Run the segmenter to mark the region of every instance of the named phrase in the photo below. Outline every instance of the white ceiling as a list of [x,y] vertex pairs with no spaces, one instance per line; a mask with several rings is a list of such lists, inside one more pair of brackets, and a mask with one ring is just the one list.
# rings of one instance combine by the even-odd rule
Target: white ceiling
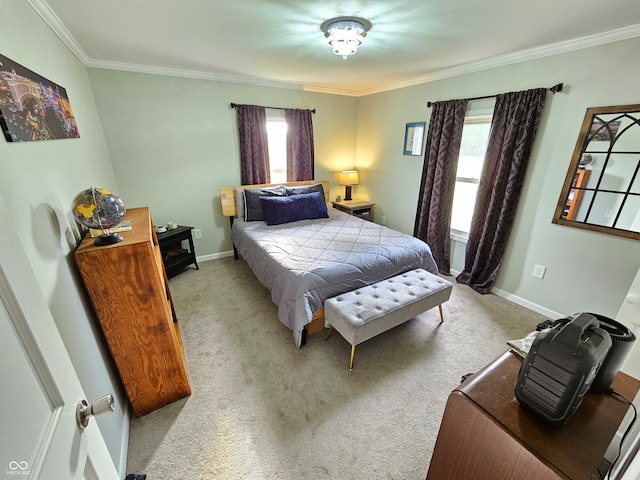
[[[285,87],[358,96],[521,61],[640,35],[640,0],[382,0],[366,1],[346,0],[27,0],[87,66]],[[374,25],[356,55],[343,60],[326,45],[320,25],[326,19],[342,15],[364,17]]]

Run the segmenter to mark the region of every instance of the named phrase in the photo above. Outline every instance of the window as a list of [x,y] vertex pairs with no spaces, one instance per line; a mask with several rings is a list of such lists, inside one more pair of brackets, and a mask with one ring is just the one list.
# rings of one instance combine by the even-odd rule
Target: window
[[470,229],[480,177],[482,172],[491,124],[492,115],[483,115],[481,116],[469,116],[465,118],[457,170],[451,222],[451,234],[467,237]]
[[287,180],[287,146],[286,142],[287,126],[283,111],[277,110],[267,110],[267,127],[268,147],[271,183],[285,183]]

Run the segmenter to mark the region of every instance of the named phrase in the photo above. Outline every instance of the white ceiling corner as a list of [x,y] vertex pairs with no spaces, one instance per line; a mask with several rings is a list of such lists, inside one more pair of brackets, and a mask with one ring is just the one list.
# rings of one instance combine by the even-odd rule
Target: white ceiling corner
[[[600,2],[582,0],[540,0],[533,5],[529,3],[505,6],[503,0],[459,0],[455,5],[437,0],[396,0],[360,2],[326,2],[320,7],[310,0],[248,0],[230,3],[225,0],[154,0],[151,8],[146,1],[112,0],[26,0],[81,62],[88,67],[221,81],[354,96],[367,95],[640,36],[640,3],[636,0],[613,0],[604,8]],[[319,25],[329,17],[351,15],[371,19],[373,27],[357,54],[344,60],[334,55],[325,43]]]

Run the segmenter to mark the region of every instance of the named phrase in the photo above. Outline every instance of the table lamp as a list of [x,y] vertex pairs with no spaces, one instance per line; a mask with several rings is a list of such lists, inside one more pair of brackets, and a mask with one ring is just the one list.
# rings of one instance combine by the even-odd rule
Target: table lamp
[[358,171],[356,170],[348,170],[346,171],[341,171],[339,175],[339,184],[345,186],[345,196],[344,200],[348,201],[352,200],[352,186],[359,184]]

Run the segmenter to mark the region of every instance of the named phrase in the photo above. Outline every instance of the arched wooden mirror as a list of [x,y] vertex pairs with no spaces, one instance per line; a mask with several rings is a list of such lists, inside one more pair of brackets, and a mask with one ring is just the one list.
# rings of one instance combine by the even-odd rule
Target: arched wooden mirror
[[572,158],[554,216],[553,223],[631,238],[640,240],[640,104],[633,105],[601,107],[587,109]]

